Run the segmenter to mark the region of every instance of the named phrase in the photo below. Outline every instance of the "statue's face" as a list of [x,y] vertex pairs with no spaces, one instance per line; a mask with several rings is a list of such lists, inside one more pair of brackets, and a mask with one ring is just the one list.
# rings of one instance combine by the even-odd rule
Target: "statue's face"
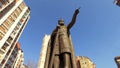
[[64,25],[64,20],[58,20],[58,24],[60,25]]
[[57,24],[61,25],[64,25],[64,22],[60,22]]

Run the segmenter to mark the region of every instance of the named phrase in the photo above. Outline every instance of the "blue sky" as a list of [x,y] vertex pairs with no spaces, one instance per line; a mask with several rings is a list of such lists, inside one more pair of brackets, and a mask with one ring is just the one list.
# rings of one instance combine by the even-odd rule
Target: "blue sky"
[[71,31],[72,38],[74,46],[75,54],[77,56],[86,56],[90,58],[96,65],[97,68],[117,68],[117,67],[114,61],[114,57],[120,55],[120,7],[119,7],[114,4],[113,3],[114,0],[66,0],[34,0],[36,1],[29,0],[25,0],[26,4],[31,7],[31,13],[30,15],[31,17],[19,41],[21,44],[21,48],[23,49],[25,56],[25,63],[29,60],[31,60],[37,62],[39,58],[42,41],[44,34],[51,34],[52,30],[56,27],[57,23],[58,20],[62,18],[63,19],[65,20],[65,24],[67,24],[70,22],[75,9],[79,7],[81,7],[80,12],[77,18],[77,20],[75,24],[70,31]]

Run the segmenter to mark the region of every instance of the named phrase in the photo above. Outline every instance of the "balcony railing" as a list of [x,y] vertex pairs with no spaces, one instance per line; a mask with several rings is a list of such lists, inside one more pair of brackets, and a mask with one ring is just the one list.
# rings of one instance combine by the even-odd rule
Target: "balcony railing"
[[[3,1],[3,0],[1,0],[2,2],[0,4],[1,5],[0,12],[5,9],[6,7],[9,6],[12,2],[14,2],[15,0],[5,0]],[[5,2],[6,1],[6,2]]]

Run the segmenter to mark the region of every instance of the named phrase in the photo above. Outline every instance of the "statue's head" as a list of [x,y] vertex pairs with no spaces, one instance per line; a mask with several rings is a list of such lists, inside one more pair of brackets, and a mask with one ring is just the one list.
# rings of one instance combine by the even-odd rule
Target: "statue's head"
[[65,20],[62,19],[58,20],[58,25],[64,25],[64,21]]

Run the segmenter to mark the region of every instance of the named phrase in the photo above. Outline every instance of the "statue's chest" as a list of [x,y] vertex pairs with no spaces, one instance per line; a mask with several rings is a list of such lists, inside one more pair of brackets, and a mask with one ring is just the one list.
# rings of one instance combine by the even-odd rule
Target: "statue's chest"
[[67,33],[67,29],[66,26],[60,26],[59,29],[59,33]]
[[59,35],[67,35],[67,28],[65,26],[61,26],[59,29]]

